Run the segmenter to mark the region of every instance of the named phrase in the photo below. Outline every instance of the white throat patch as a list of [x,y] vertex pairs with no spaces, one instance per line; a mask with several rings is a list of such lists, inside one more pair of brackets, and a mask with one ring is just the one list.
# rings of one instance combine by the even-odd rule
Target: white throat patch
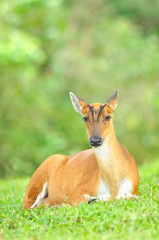
[[97,157],[97,158],[101,163],[104,162],[106,163],[109,158],[109,157],[111,150],[108,145],[108,139],[105,139],[105,140],[102,145],[96,148],[95,149],[95,153]]

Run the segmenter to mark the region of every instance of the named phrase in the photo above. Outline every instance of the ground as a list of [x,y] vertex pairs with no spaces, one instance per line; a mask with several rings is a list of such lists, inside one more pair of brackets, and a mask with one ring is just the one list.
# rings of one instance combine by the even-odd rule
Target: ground
[[78,207],[62,206],[60,208],[54,207],[47,208],[41,207],[38,209],[28,210],[24,210],[22,206],[24,194],[30,178],[13,179],[5,180],[0,180],[0,239],[47,239],[62,240],[60,239],[71,240],[75,239],[78,240],[84,239],[89,240],[94,240],[125,239],[136,240],[147,239],[145,240],[159,239],[159,158],[153,161],[139,167],[140,176],[141,178],[139,190],[139,200],[116,200],[113,202],[106,203],[82,204]]

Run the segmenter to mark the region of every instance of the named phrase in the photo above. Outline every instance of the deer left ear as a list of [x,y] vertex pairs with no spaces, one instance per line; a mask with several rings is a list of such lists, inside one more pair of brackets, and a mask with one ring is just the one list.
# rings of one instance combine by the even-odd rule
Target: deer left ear
[[118,102],[119,90],[117,89],[115,93],[109,98],[108,102],[109,106],[113,109],[113,111],[116,109]]
[[85,108],[83,107],[87,105],[86,101],[72,93],[71,91],[70,93],[70,97],[74,108],[76,112],[78,112],[82,114],[82,109]]

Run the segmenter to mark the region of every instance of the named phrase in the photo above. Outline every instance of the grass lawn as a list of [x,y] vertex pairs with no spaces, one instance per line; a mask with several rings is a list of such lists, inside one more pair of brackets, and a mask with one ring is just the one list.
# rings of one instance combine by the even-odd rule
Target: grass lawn
[[96,239],[100,240],[109,239],[130,239],[134,240],[143,239],[159,239],[159,159],[139,168],[141,180],[139,190],[139,200],[116,200],[107,204],[106,203],[82,204],[80,206],[76,207],[63,206],[59,208],[52,207],[48,208],[41,207],[38,209],[28,210],[24,210],[22,206],[23,199],[29,179],[22,179],[0,180],[0,239],[58,239],[63,239],[67,240],[80,239],[92,240]]

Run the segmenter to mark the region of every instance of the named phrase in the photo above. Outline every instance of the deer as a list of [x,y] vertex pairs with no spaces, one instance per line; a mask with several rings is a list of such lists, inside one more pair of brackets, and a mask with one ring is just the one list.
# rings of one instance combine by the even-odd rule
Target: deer
[[119,89],[113,94],[105,104],[99,103],[89,104],[84,100],[71,92],[70,93],[70,97],[75,111],[82,114],[85,125],[89,143],[92,148],[77,153],[71,156],[56,154],[47,158],[37,169],[32,176],[25,194],[23,206],[25,209],[38,207],[42,205],[46,205],[50,206],[66,204],[74,206],[83,203],[100,202],[106,202],[121,198],[134,199],[138,199],[138,187],[140,178],[136,162],[134,158],[125,147],[118,142],[115,132],[113,122],[114,113],[118,102]]

